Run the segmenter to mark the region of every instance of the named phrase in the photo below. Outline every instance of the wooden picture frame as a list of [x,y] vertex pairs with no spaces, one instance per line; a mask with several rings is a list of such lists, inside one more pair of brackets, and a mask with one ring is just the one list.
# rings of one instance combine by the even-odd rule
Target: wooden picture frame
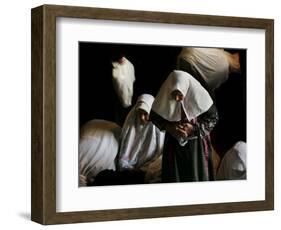
[[[49,5],[45,5],[32,9],[32,159],[32,191],[31,220],[43,224],[57,224],[83,222],[165,217],[236,212],[267,210],[272,210],[274,206],[274,88],[274,21],[269,19],[246,18],[172,13],[151,12],[81,7]],[[186,205],[155,207],[98,210],[94,211],[56,212],[56,21],[56,17],[62,17],[124,21],[203,26],[244,28],[265,30],[265,88],[266,92],[265,107],[265,124],[266,128],[265,139],[265,200],[257,201]]]

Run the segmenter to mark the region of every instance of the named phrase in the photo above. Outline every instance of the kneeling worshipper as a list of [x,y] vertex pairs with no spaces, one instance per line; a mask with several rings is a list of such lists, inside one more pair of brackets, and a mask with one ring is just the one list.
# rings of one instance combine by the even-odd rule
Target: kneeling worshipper
[[228,52],[223,49],[213,48],[192,48],[184,47],[178,57],[177,68],[191,74],[194,77],[198,80],[201,84],[210,94],[229,78],[229,73],[240,72],[240,62],[239,53],[232,54]]
[[[119,171],[130,170],[141,170],[146,172],[152,162],[158,159],[162,152],[163,145],[165,133],[160,131],[149,119],[149,115],[154,98],[152,95],[144,94],[139,96],[135,105],[129,113],[122,128],[120,139],[120,143],[117,163]],[[151,180],[157,180],[151,175],[154,173],[150,172],[150,176]]]
[[241,141],[239,141],[229,150],[227,152],[222,159],[220,163],[216,177],[217,180],[239,180],[246,179],[246,151],[247,147],[245,142]]
[[162,157],[162,182],[180,182],[203,181],[214,180],[211,143],[209,134],[216,124],[218,118],[217,111],[209,94],[194,77],[184,71],[174,70],[168,77],[162,85],[154,101],[150,114],[150,118],[155,125],[161,130],[166,131]]
[[118,152],[118,146],[121,129],[117,124],[110,121],[102,120],[92,120],[88,122],[81,128],[79,144],[79,186],[86,186],[94,183],[95,178],[98,173],[104,170],[116,170],[115,159]]

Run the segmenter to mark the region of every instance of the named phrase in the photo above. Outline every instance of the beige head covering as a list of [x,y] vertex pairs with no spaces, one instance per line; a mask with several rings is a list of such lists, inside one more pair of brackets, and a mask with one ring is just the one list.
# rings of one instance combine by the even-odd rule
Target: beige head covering
[[123,56],[123,63],[116,62],[112,62],[113,67],[112,72],[113,85],[120,101],[123,107],[126,108],[130,106],[131,106],[131,104],[133,93],[133,86],[135,79],[135,73],[133,64],[127,59]]
[[[194,77],[184,71],[174,70],[168,77],[162,85],[156,97],[152,106],[152,110],[161,116],[165,119],[169,121],[181,121],[181,104],[188,120],[190,120],[196,117],[205,112],[212,106],[213,102],[209,94]],[[175,90],[179,90],[183,94],[184,98],[181,102],[177,102],[172,96],[172,92]]]
[[[229,63],[227,53],[223,49],[213,48],[183,48],[181,52],[178,57],[178,59],[182,59],[189,63],[199,72],[202,77],[206,82],[211,89],[213,90],[217,88],[224,82],[228,79],[229,73]],[[180,62],[177,67],[181,69]]]

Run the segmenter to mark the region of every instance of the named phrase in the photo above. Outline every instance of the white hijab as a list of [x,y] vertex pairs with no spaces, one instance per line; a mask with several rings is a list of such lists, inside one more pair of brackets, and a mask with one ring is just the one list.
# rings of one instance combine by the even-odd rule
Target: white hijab
[[129,113],[126,118],[124,125],[123,125],[120,139],[121,139],[119,150],[118,161],[118,167],[120,170],[129,169],[144,169],[148,164],[162,153],[162,149],[164,140],[164,134],[156,127],[155,127],[151,121],[145,124],[141,124],[138,115],[138,109],[144,109],[149,115],[152,104],[154,100],[154,97],[148,94],[142,94],[138,99],[136,104]]
[[[174,70],[168,77],[162,85],[156,97],[152,106],[152,110],[161,116],[165,119],[169,121],[181,121],[181,105],[188,120],[195,118],[208,110],[212,106],[213,102],[209,94],[194,77],[184,71]],[[183,94],[184,98],[181,102],[177,102],[172,96],[172,92],[175,90],[179,90]]]
[[[116,124],[112,122],[104,120],[91,120],[85,124],[82,128],[80,133],[79,148],[79,165],[80,177],[84,177],[87,180],[91,179],[97,175],[101,171],[106,169],[110,169],[115,170],[115,159],[118,151],[118,147],[119,137],[121,132],[121,128]],[[79,181],[80,186],[83,186],[83,182]]]
[[[228,79],[229,73],[229,63],[228,59],[227,52],[222,49],[212,48],[183,48],[181,52],[178,57],[178,59],[182,59],[191,64],[200,74],[209,86],[213,90],[217,88],[224,82]],[[181,70],[181,65],[177,67]]]
[[246,179],[246,151],[247,147],[245,142],[239,141],[226,153],[221,162],[218,170],[217,177],[216,175],[217,180],[233,180]]
[[131,106],[131,102],[133,94],[133,86],[135,79],[134,65],[127,59],[124,57],[122,57],[123,63],[116,62],[112,62],[113,68],[112,73],[113,81],[113,85],[121,103],[124,108]]

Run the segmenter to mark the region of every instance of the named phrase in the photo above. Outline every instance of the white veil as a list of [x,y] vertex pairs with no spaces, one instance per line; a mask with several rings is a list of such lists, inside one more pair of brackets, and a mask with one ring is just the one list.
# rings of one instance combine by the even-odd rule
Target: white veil
[[[213,102],[209,94],[197,80],[189,74],[183,71],[173,70],[168,77],[162,85],[156,97],[152,106],[152,110],[161,116],[165,119],[169,121],[181,121],[181,105],[189,121],[190,120],[196,117],[205,112],[212,106]],[[181,102],[176,102],[173,98],[171,93],[175,90],[179,90],[183,94],[184,98]]]
[[136,104],[129,113],[122,128],[121,139],[119,150],[118,161],[118,167],[120,170],[129,169],[139,169],[143,167],[161,154],[164,140],[164,133],[159,130],[151,121],[145,124],[141,124],[137,116],[137,110],[140,108],[144,110],[149,114],[154,98],[153,96],[146,94],[142,94],[138,99]]

